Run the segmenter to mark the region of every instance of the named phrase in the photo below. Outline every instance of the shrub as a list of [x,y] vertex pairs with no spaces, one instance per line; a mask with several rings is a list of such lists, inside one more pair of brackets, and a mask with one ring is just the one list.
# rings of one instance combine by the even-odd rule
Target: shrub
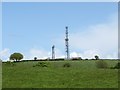
[[107,68],[108,66],[108,65],[105,61],[101,60],[96,62],[96,67],[99,68]]
[[78,58],[72,58],[72,60],[78,60]]
[[87,58],[84,60],[89,60]]
[[80,57],[73,57],[72,60],[82,60],[82,58]]
[[66,63],[62,66],[65,67],[70,67],[72,65],[70,63]]
[[48,67],[48,64],[44,62],[38,62],[37,64],[32,67],[35,67],[37,66],[42,67]]
[[13,62],[8,61],[7,60],[6,65],[11,66],[15,66],[15,63]]
[[120,62],[119,62],[113,67],[110,68],[112,69],[120,69]]

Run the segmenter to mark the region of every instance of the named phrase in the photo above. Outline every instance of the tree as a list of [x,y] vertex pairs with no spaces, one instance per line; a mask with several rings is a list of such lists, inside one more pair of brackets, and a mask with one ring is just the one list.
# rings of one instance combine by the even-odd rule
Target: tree
[[37,57],[34,57],[34,60],[37,60]]
[[95,55],[95,59],[98,60],[99,58],[99,56]]
[[14,60],[18,61],[22,59],[23,59],[23,55],[20,53],[14,53],[10,55],[10,60]]

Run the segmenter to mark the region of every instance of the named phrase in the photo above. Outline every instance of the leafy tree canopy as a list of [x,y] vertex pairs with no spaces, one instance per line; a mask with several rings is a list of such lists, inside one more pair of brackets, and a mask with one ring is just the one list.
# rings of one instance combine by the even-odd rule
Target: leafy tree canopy
[[23,59],[23,55],[20,53],[14,53],[10,55],[10,60],[14,60],[18,61],[22,59]]
[[95,55],[95,59],[98,60],[99,58],[99,56]]

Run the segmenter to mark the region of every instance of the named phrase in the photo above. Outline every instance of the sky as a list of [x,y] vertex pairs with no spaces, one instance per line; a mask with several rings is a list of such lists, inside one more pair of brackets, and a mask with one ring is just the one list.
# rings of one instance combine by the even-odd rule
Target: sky
[[119,0],[0,0],[3,2],[119,2]]
[[3,2],[2,7],[2,50],[0,51],[0,55],[2,60],[9,60],[9,56],[13,53],[15,52],[19,52],[23,54],[24,55],[24,59],[32,59],[35,57],[40,58],[38,59],[51,57],[51,49],[52,45],[55,45],[55,52],[56,58],[64,58],[65,56],[65,27],[68,26],[69,36],[69,45],[70,57],[77,57],[88,58],[92,59],[96,55],[97,55],[101,58],[105,58],[109,59],[118,58],[118,22],[118,3],[116,2],[15,2]]

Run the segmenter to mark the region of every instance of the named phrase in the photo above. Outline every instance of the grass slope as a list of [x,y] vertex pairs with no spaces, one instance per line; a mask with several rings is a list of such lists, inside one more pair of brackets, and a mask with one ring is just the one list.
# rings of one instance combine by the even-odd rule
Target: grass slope
[[2,89],[2,61],[0,59],[0,90]]
[[[2,87],[5,88],[117,88],[118,86],[118,70],[116,69],[100,69],[96,68],[94,60],[88,60],[86,61],[46,61],[46,63],[50,66],[46,67],[33,67],[33,65],[36,65],[37,61],[29,62],[24,62],[14,63],[17,65],[13,66],[8,65],[5,63],[2,64],[3,68]],[[117,62],[118,61],[110,60],[106,62],[109,64],[109,67],[114,66]],[[63,64],[67,62],[68,63],[70,63],[71,67],[63,67]]]

